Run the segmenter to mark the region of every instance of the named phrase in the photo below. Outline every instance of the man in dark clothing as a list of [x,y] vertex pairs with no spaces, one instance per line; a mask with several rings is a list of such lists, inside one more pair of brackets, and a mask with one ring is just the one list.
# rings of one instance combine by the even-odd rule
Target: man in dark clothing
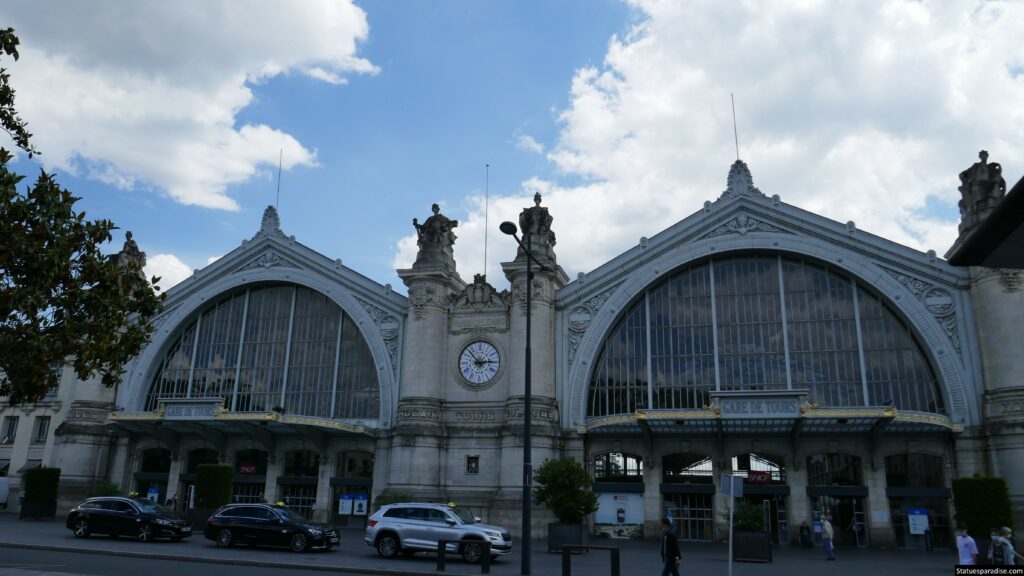
[[678,568],[681,561],[681,557],[678,539],[672,530],[671,523],[668,518],[663,518],[661,521],[663,529],[661,551],[661,555],[664,565],[662,576],[679,576]]

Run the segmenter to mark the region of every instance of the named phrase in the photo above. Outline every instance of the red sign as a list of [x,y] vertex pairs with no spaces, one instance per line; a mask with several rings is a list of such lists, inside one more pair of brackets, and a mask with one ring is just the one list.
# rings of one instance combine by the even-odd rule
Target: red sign
[[755,483],[759,484],[768,483],[772,482],[772,476],[771,472],[767,471],[748,471],[747,480],[750,483]]
[[246,474],[253,475],[257,473],[257,464],[243,463],[239,465],[239,472],[242,474]]

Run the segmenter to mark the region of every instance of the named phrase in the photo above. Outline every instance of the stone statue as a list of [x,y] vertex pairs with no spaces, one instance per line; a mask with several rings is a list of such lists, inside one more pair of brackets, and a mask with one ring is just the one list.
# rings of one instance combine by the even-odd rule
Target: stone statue
[[[556,260],[553,249],[556,242],[555,235],[551,228],[553,219],[549,213],[548,208],[541,206],[541,196],[538,191],[534,197],[534,206],[523,210],[519,217],[519,225],[525,240],[528,234],[530,237],[531,249],[537,257],[545,257],[552,261]],[[525,258],[525,254],[520,254],[517,258]]]
[[1004,179],[1001,175],[1001,165],[997,163],[987,163],[989,153],[983,149],[979,154],[980,161],[958,175],[962,183],[959,190],[963,196],[959,203],[961,215],[961,222],[959,228],[961,234],[968,232],[983,221],[1006,193],[1006,184]]
[[452,230],[458,226],[458,221],[450,219],[441,213],[438,204],[434,203],[431,208],[433,214],[421,224],[415,217],[412,221],[417,233],[417,243],[419,248],[414,268],[441,266],[454,271],[455,267],[453,255],[453,246],[457,237]]
[[140,250],[136,242],[135,242],[131,231],[126,231],[126,239],[122,249],[121,254],[127,259],[137,264],[140,269],[145,267],[146,263],[145,253]]

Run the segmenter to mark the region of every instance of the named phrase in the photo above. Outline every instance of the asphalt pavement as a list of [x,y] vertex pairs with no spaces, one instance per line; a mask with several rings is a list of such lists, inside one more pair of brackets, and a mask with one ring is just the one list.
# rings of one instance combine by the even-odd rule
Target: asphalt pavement
[[[127,573],[151,576],[199,574],[262,576],[263,572],[288,570],[290,574],[321,574],[325,571],[350,574],[411,575],[436,575],[436,558],[428,553],[388,561],[379,557],[374,550],[363,543],[361,530],[341,530],[342,545],[327,552],[294,553],[283,549],[238,547],[222,550],[199,533],[181,542],[160,541],[145,543],[126,538],[93,537],[76,540],[62,520],[18,520],[15,514],[0,512],[0,574],[14,576],[44,576],[48,574],[89,574],[121,576]],[[955,555],[950,549],[935,552],[847,548],[837,550],[837,562],[826,562],[821,548],[776,547],[773,563],[734,563],[733,576],[791,575],[796,576],[861,576],[907,576],[952,574]],[[657,540],[635,541],[602,540],[591,543],[620,547],[622,576],[661,574]],[[727,575],[727,547],[720,544],[683,543],[682,575]],[[610,574],[609,552],[597,550],[572,557],[572,574],[586,576]],[[546,552],[546,542],[534,541],[532,573],[539,576],[561,575],[561,555]],[[520,574],[520,549],[517,541],[513,554],[498,559],[491,567],[491,574],[507,576]],[[480,568],[449,554],[445,574],[480,574]]]

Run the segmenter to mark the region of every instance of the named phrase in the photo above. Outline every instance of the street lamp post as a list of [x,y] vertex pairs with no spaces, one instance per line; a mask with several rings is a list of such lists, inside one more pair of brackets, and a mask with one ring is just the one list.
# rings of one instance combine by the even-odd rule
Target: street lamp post
[[542,271],[550,271],[550,269],[536,260],[532,253],[532,235],[526,232],[526,245],[524,246],[517,234],[517,226],[513,223],[505,220],[499,227],[502,232],[513,237],[517,243],[524,251],[527,257],[526,280],[526,321],[525,344],[524,408],[523,451],[522,538],[521,565],[521,575],[527,576],[531,575],[531,512],[532,498],[531,395],[531,355],[532,277],[532,265],[534,261]]

